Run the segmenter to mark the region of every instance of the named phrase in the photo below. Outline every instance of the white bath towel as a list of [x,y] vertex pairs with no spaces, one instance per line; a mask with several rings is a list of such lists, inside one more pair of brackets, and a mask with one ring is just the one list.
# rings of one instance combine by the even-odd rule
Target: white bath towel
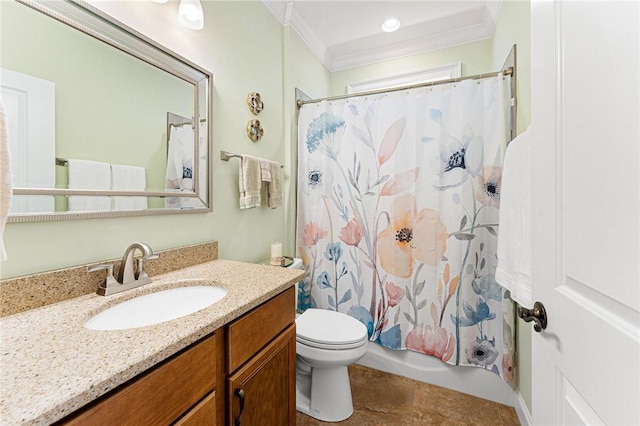
[[[111,164],[111,189],[123,191],[146,191],[146,170],[142,167],[115,164]],[[112,196],[112,210],[135,210],[148,209],[147,198],[143,196]]]
[[7,257],[3,241],[3,235],[7,218],[10,212],[12,192],[12,174],[10,156],[8,141],[8,134],[5,111],[1,101],[0,104],[0,261],[5,261]]
[[241,209],[245,209],[257,207],[261,205],[261,194],[262,176],[259,158],[253,157],[246,155],[242,155],[240,160],[239,173],[239,193],[240,191],[239,204]]
[[270,162],[271,170],[271,180],[268,184],[269,207],[274,208],[280,207],[282,204],[282,175],[283,177],[282,169],[279,163],[274,162]]
[[[194,133],[193,129],[190,125],[178,126],[170,126],[170,136],[168,144],[168,148],[165,189],[169,192],[176,192],[193,191]],[[180,197],[167,197],[165,200],[165,207],[170,208],[179,208],[183,207],[183,199]]]
[[[76,189],[111,190],[111,166],[109,163],[96,161],[73,159],[68,159],[69,183],[69,189]],[[69,211],[107,211],[111,210],[111,199],[107,196],[68,196]]]
[[507,147],[502,174],[502,186],[500,196],[499,229],[497,253],[498,263],[495,277],[497,282],[510,291],[512,299],[522,306],[528,308],[533,307],[532,292],[532,245],[531,200],[532,190],[531,185],[532,167],[530,159],[531,129],[529,128],[513,140]]

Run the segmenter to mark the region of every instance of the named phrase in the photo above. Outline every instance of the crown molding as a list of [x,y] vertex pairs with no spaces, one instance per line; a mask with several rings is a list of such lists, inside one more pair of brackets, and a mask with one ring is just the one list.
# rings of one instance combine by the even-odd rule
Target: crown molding
[[333,61],[332,55],[327,47],[314,33],[296,11],[294,6],[291,15],[291,20],[290,25],[312,51],[320,60],[329,71],[333,71],[326,65]]
[[281,1],[274,1],[262,0],[263,4],[282,25],[285,25],[286,11],[288,3]]
[[362,49],[355,53],[349,54],[333,54],[333,60],[329,63],[324,64],[331,72],[343,70],[422,53],[439,49],[451,47],[475,41],[478,41],[491,38],[491,34],[487,34],[485,26],[481,24],[445,33],[439,33],[426,37],[419,37],[369,49]]
[[[291,26],[329,72],[333,72],[440,49],[491,38],[494,32],[502,1],[487,1],[478,24],[478,11],[464,13],[430,22],[428,26],[423,24],[401,29],[389,42],[389,35],[379,34],[333,46],[326,46],[296,11],[295,3],[291,1],[261,0],[265,6],[283,26]],[[404,34],[402,40],[398,34]],[[448,29],[457,26],[453,31]]]

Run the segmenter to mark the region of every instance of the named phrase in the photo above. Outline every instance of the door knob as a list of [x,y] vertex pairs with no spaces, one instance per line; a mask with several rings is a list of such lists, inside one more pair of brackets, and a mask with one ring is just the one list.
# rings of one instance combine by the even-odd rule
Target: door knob
[[547,316],[546,311],[543,304],[537,301],[534,305],[533,309],[529,309],[518,306],[517,312],[519,317],[523,319],[526,322],[535,321],[534,328],[535,332],[540,332],[547,327]]

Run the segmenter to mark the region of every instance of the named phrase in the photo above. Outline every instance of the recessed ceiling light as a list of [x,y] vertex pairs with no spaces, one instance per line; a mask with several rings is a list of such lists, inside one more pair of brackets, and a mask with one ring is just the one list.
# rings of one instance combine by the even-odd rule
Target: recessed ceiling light
[[384,32],[393,32],[400,28],[400,21],[394,18],[391,18],[386,20],[382,23],[381,28]]

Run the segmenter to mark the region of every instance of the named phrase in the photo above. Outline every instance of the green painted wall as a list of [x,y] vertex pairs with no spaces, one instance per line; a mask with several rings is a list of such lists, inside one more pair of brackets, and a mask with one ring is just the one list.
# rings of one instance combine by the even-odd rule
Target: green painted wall
[[[2,67],[50,81],[55,82],[56,135],[56,157],[92,160],[145,167],[148,187],[151,191],[164,189],[167,152],[166,139],[166,115],[168,111],[188,117],[193,116],[193,86],[129,55],[25,6],[12,1],[4,1],[2,5],[0,28],[0,63]],[[56,166],[56,188],[66,188],[68,181],[67,167]]]
[[[262,208],[238,210],[238,161],[221,162],[218,155],[220,149],[263,157],[285,163],[285,144],[283,130],[283,28],[260,2],[204,2],[205,30],[193,31],[181,26],[177,20],[178,1],[162,5],[149,2],[95,2],[97,6],[114,17],[213,73],[213,192],[212,213],[206,213],[72,221],[7,224],[4,240],[9,259],[0,265],[0,278],[6,278],[120,257],[128,245],[135,241],[144,241],[157,250],[213,240],[220,241],[220,258],[248,261],[256,261],[269,257],[270,242],[284,239],[284,207],[276,209]],[[265,137],[258,143],[249,141],[245,130],[248,120],[255,118],[246,106],[247,93],[259,91],[265,102],[265,109],[259,117],[265,130]],[[0,3],[2,15],[6,1]],[[146,111],[136,111],[143,116]]]

